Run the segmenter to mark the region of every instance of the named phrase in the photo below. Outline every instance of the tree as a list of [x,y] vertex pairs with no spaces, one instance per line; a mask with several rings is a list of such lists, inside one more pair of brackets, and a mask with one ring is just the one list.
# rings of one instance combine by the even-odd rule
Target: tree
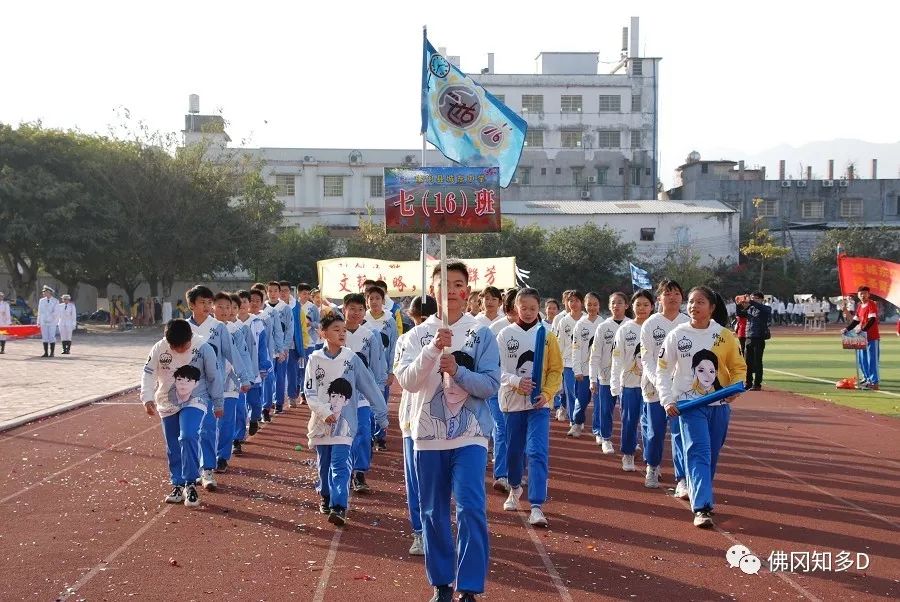
[[386,233],[384,223],[374,222],[374,210],[369,206],[367,218],[360,217],[358,232],[352,237],[346,240],[346,247],[344,255],[350,257],[367,257],[391,260],[406,261],[419,259],[421,255],[421,237],[417,235]]
[[601,227],[592,223],[549,231],[545,246],[545,261],[540,267],[533,270],[532,279],[544,295],[557,295],[563,290],[576,285],[588,291],[603,291],[622,288],[629,280],[624,276],[628,270],[628,264],[634,253],[635,243],[624,243],[618,233],[608,226]]
[[718,290],[720,286],[720,280],[716,270],[721,268],[717,265],[710,266],[700,264],[701,257],[688,245],[679,245],[669,251],[661,261],[650,264],[648,271],[658,280],[664,277],[676,281],[687,291],[696,285],[706,285]]
[[[748,257],[756,257],[759,261],[759,274],[758,289],[763,290],[764,278],[766,263],[782,258],[790,253],[790,249],[776,244],[768,229],[763,227],[763,218],[758,215],[753,222],[753,232],[748,242],[740,249],[742,254]],[[758,214],[760,205],[764,202],[762,198],[756,198],[753,202]]]
[[311,283],[318,283],[317,262],[337,255],[334,251],[334,241],[328,229],[322,225],[318,225],[306,230],[288,229],[279,233],[266,257],[261,259],[255,276],[256,280],[273,278],[286,279],[294,283],[304,282]]

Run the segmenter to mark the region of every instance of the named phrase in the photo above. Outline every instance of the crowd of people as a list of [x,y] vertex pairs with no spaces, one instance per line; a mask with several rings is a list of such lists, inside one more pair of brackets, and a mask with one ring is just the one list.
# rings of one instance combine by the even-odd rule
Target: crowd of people
[[[653,291],[597,293],[567,290],[558,301],[530,288],[471,292],[465,263],[450,262],[444,292],[439,267],[433,271],[430,295],[413,299],[408,309],[389,297],[385,281],[365,280],[361,293],[348,294],[337,306],[308,284],[275,280],[232,293],[197,285],[188,290],[144,365],[140,396],[147,413],[161,417],[171,488],[164,501],[197,508],[202,490],[213,491],[247,441],[288,409],[308,405],[307,443],[317,456],[319,511],[338,528],[347,524],[351,494],[371,493],[366,477],[376,451],[386,451],[389,423],[394,422],[401,432],[408,516],[412,533],[409,554],[423,557],[435,600],[471,600],[484,591],[489,550],[484,477],[490,459],[493,489],[503,494],[504,511],[526,510],[530,527],[547,528],[550,420],[568,423],[567,438],[582,438],[591,411],[590,428],[600,454],[620,454],[622,471],[643,473],[643,487],[671,486],[674,497],[689,500],[694,526],[711,528],[717,458],[725,442],[733,398],[715,393],[740,382],[747,391],[761,391],[765,345],[772,325],[795,324],[810,312],[829,313],[828,300],[786,304],[759,291],[727,301],[704,285],[685,292],[676,281],[663,279]],[[857,353],[862,388],[879,389],[878,308],[866,287],[859,287],[858,302],[850,295],[837,306],[844,333],[866,337],[867,345]],[[37,310],[45,357],[54,357],[57,332],[67,355],[77,314],[70,298],[44,285]],[[155,301],[137,301],[132,313],[144,326],[160,321]],[[394,384],[402,390],[397,414],[389,420],[387,403]],[[8,305],[0,294],[0,326],[10,323]],[[680,404],[699,399],[712,402],[681,412]],[[457,529],[454,536],[450,512],[455,503]]]
[[[621,453],[623,471],[638,471],[637,453],[642,451],[644,487],[657,488],[669,478],[677,497],[690,500],[694,525],[712,527],[713,479],[731,413],[732,396],[680,413],[678,403],[703,397],[749,378],[737,337],[730,330],[725,300],[703,285],[685,292],[677,282],[664,279],[655,291],[639,290],[633,294],[566,291],[561,303],[530,288],[470,292],[466,264],[449,262],[444,292],[439,269],[432,274],[431,295],[414,299],[406,315],[382,282],[366,281],[363,292],[346,295],[341,306],[314,299],[310,285],[273,281],[232,293],[195,285],[185,295],[192,316],[167,322],[164,337],[153,346],[144,370],[140,395],[148,414],[161,416],[172,489],[164,501],[198,507],[202,490],[215,491],[233,456],[279,414],[305,403],[309,408],[308,446],[316,452],[321,513],[338,528],[347,524],[351,493],[371,492],[366,478],[375,450],[386,450],[388,425],[395,420],[402,436],[408,511],[412,535],[410,555],[424,555],[425,571],[437,601],[471,600],[484,591],[489,553],[485,476],[492,451],[493,488],[504,493],[503,510],[518,511],[526,494],[529,525],[547,528],[550,423],[553,418],[569,423],[568,437],[581,437],[592,402],[591,428],[601,454]],[[398,413],[389,420],[387,401],[394,382],[402,389]],[[615,406],[619,406],[619,441],[613,442]],[[671,459],[664,463],[666,431],[671,433]],[[455,507],[457,530],[453,533],[450,509]],[[600,316],[604,304],[611,317]]]

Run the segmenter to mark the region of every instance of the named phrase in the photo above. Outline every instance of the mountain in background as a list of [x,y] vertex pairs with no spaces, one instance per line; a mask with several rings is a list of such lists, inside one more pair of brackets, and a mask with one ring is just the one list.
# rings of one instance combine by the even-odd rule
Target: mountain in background
[[878,159],[877,177],[883,179],[893,179],[900,178],[900,142],[890,143],[873,143],[855,139],[837,139],[832,140],[812,142],[798,147],[787,145],[780,145],[756,154],[743,154],[740,150],[724,148],[697,149],[704,160],[727,159],[737,161],[743,159],[747,168],[751,168],[757,165],[766,167],[766,175],[768,179],[776,179],[778,175],[779,161],[783,159],[786,163],[786,176],[796,179],[805,178],[806,166],[812,166],[813,179],[823,179],[827,177],[828,159],[834,159],[834,175],[836,179],[846,175],[847,167],[851,161],[855,164],[856,178],[871,179],[872,158]]

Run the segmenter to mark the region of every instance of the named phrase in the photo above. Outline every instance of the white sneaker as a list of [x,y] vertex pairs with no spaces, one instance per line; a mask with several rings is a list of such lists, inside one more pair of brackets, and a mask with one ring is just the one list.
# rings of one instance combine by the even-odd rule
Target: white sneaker
[[566,434],[567,437],[577,437],[576,432],[577,434],[577,425],[573,423],[574,424],[571,424],[569,429],[567,433]]
[[622,457],[622,467],[623,471],[632,472],[636,470],[633,454],[624,454]]
[[295,399],[290,399],[289,397],[288,403],[288,407],[291,408],[297,408],[298,406],[298,401]]
[[164,500],[165,503],[176,504],[182,503],[184,500],[184,493],[183,486],[177,485],[173,487],[172,492],[168,494]]
[[659,487],[659,472],[658,467],[654,467],[649,465],[646,468],[645,483],[645,487],[654,489]]
[[528,523],[533,526],[542,527],[548,527],[548,522],[540,507],[535,506],[531,508],[530,515],[528,519]]
[[505,492],[509,492],[511,488],[508,479],[505,477],[500,477],[494,481],[493,485],[493,489],[497,491]]
[[608,455],[614,454],[615,450],[611,440],[607,439],[603,439],[601,445],[602,453]]
[[507,511],[516,511],[518,508],[518,503],[521,496],[523,492],[523,488],[520,486],[515,488],[511,489],[508,497],[506,501],[504,502],[503,509]]
[[556,420],[559,421],[563,421],[567,420],[567,414],[565,409],[561,407],[556,410]]
[[215,491],[217,487],[217,483],[212,470],[202,470],[200,479],[202,487],[208,491]]
[[601,446],[604,440],[601,435],[595,435],[595,441],[598,446]]
[[583,424],[574,424],[572,428],[573,432],[572,437],[575,438],[580,438],[583,432],[584,426]]
[[695,513],[693,522],[694,526],[701,528],[712,528],[714,524],[709,512],[704,511],[700,511]]
[[675,488],[674,497],[686,500],[689,496],[689,490],[686,484],[685,479],[680,479],[677,484]]
[[409,554],[415,556],[424,556],[425,554],[423,542],[421,533],[413,533],[413,541],[409,549]]
[[199,497],[197,493],[195,485],[189,483],[185,485],[184,492],[184,505],[187,507],[196,507],[200,505]]

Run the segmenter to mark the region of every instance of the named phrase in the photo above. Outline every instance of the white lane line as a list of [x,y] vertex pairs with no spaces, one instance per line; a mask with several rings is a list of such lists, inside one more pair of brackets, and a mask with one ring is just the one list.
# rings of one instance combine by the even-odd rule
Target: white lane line
[[821,494],[831,498],[842,504],[865,514],[870,517],[885,523],[896,529],[900,529],[900,525],[890,519],[875,513],[851,501],[845,499],[804,480],[765,461],[755,457],[731,446],[726,446],[731,450],[764,466],[783,475],[788,478],[796,482],[806,486]]
[[332,570],[333,569],[342,533],[344,528],[337,528],[331,542],[317,587],[314,595],[313,602],[323,602]]
[[523,512],[518,510],[517,514],[525,527],[534,546],[540,556],[553,584],[557,590],[562,600],[566,602],[572,602],[573,599],[568,589],[565,585],[560,575],[537,534],[535,530],[528,522]]
[[74,584],[66,588],[64,592],[57,597],[57,600],[65,600],[77,593],[80,588],[81,588],[111,563],[123,552],[136,541],[173,507],[168,503],[163,509],[155,515],[121,545],[86,573]]
[[14,493],[0,499],[0,505],[14,499],[26,493],[36,487],[50,481],[58,476],[92,460],[107,452],[117,448],[153,430],[160,428],[158,424],[155,424],[142,431],[89,456],[34,483]]
[[[20,433],[10,434],[5,434],[0,435],[0,441],[4,441],[18,438],[22,438],[32,433],[68,420],[82,416],[93,412],[99,410],[99,408],[85,410],[84,412],[74,412],[67,416],[53,420],[49,420],[45,423],[41,425],[24,431]],[[95,406],[99,404],[91,404]]]
[[[798,433],[827,442],[833,445],[845,448],[846,449],[857,452],[867,458],[870,458],[874,455],[870,452],[868,452],[851,447],[803,430],[792,426],[791,431],[793,433]],[[900,468],[900,462],[887,458],[878,458],[879,462],[892,464]]]
[[[779,571],[772,572],[766,566],[764,561],[767,557],[758,554],[748,546],[729,533],[723,530],[714,523],[713,530],[728,540],[734,545],[740,545],[744,547],[760,560],[763,571],[774,575],[796,590],[808,600],[812,602],[823,602],[822,599],[815,595],[786,574]],[[675,499],[690,512],[691,510],[691,505],[689,501],[679,500]]]
[[[765,368],[765,371],[791,376],[808,380],[832,385],[833,386],[837,384],[837,381],[831,381],[831,380],[808,376],[791,372],[783,371],[769,368]],[[881,390],[876,391],[868,391],[872,393],[880,393],[886,395],[900,398],[900,393],[896,393],[891,391]]]

